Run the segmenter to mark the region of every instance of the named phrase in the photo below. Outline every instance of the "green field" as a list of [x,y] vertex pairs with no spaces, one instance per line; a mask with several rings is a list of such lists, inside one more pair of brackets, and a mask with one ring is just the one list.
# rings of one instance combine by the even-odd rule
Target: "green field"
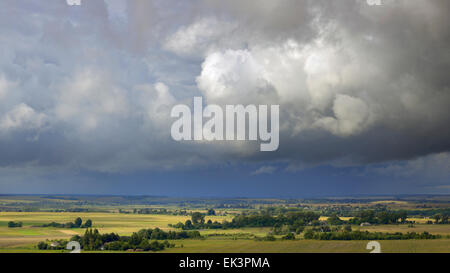
[[[219,239],[217,240],[204,241],[194,240],[184,240],[184,248],[178,248],[168,249],[163,252],[184,252],[221,253],[231,253],[235,252],[244,253],[313,253],[367,253],[371,251],[365,249],[368,241],[327,241],[305,240],[286,241],[264,242],[258,242],[251,240],[227,240]],[[450,239],[445,239],[441,240],[414,240],[392,241],[380,241],[382,252],[393,253],[418,253],[423,252],[427,253],[438,252],[449,252]]]
[[[41,252],[35,247],[38,242],[48,239],[68,239],[76,234],[82,235],[85,229],[76,229],[41,227],[32,227],[53,221],[58,222],[73,221],[76,217],[80,217],[84,220],[91,219],[98,230],[102,233],[116,232],[120,235],[129,235],[143,228],[153,228],[158,227],[165,230],[171,230],[167,225],[186,221],[189,216],[159,215],[145,215],[110,213],[72,213],[50,212],[0,212],[0,252]],[[366,253],[370,251],[365,248],[367,241],[328,241],[306,240],[299,238],[293,241],[286,241],[278,240],[273,242],[257,241],[253,240],[254,235],[261,237],[268,233],[271,228],[242,228],[238,229],[216,230],[200,230],[205,239],[196,239],[174,240],[176,247],[163,250],[163,252],[288,252],[359,252]],[[435,240],[419,240],[381,241],[382,252],[450,252],[450,239],[439,239]],[[364,227],[352,227],[356,229],[389,232],[418,232],[427,231],[434,234],[450,235],[450,225],[434,225],[416,224],[413,228],[405,225],[384,225]],[[205,218],[214,221],[232,220],[232,215],[226,216],[208,216]],[[23,228],[7,228],[7,221],[23,221]]]

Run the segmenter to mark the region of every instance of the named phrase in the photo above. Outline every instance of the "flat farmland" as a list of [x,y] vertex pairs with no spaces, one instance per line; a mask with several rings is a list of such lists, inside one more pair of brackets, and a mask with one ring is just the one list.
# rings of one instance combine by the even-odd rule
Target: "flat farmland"
[[436,225],[430,224],[431,225],[425,224],[417,224],[412,227],[408,227],[408,225],[381,225],[360,227],[354,227],[360,229],[361,231],[378,232],[387,232],[391,233],[398,232],[404,233],[411,232],[422,233],[426,231],[432,234],[450,235],[450,224],[440,224]]
[[[63,223],[74,221],[76,217],[81,217],[85,221],[91,219],[95,228],[101,229],[116,228],[122,228],[123,230],[114,231],[120,233],[129,228],[151,228],[158,227],[162,229],[168,228],[168,224],[175,224],[179,222],[184,222],[190,218],[190,216],[167,215],[151,214],[132,214],[110,213],[96,213],[48,212],[0,212],[0,227],[7,227],[7,222],[10,221],[23,222],[23,226],[33,226],[40,225],[52,222]],[[205,221],[211,220],[216,221],[230,220],[233,218],[232,214],[227,216],[206,216]]]
[[[371,251],[366,249],[367,241],[328,241],[306,240],[280,241],[269,242],[261,241],[256,241],[249,239],[237,239],[239,240],[221,238],[213,239],[208,238],[203,240],[196,240],[190,239],[170,241],[177,246],[157,252],[160,253],[367,253]],[[384,253],[449,253],[450,239],[441,239],[437,240],[380,240],[381,250]],[[0,248],[0,253],[4,252],[11,253],[56,253],[65,251],[60,250],[48,251],[50,250],[41,251],[35,248],[35,242],[29,238],[21,238],[8,241],[14,244]]]
[[[52,222],[64,223],[72,221],[77,217],[81,217],[84,221],[90,218],[93,222],[93,227],[98,229],[102,233],[114,232],[123,235],[129,235],[143,228],[153,228],[158,227],[162,229],[169,230],[168,224],[173,224],[186,221],[190,216],[157,215],[145,214],[93,213],[66,213],[44,212],[1,212],[0,217],[0,252],[40,252],[35,247],[36,243],[48,239],[68,239],[74,235],[84,233],[84,229],[73,229],[42,227],[32,227]],[[265,236],[271,228],[241,228],[237,229],[201,230],[200,232],[206,239],[195,240],[191,239],[172,241],[177,247],[167,249],[163,252],[246,252],[360,252],[369,252],[365,248],[367,241],[323,241],[298,239],[293,241],[285,241],[279,240],[272,242],[252,240],[253,236]],[[383,252],[450,252],[450,239],[440,239],[438,240],[414,240],[392,241],[380,241]],[[450,235],[450,225],[432,225],[418,224],[413,227],[405,225],[383,225],[364,227],[354,226],[353,229],[367,230],[371,232],[420,232],[427,231],[434,234]],[[233,216],[207,216],[206,220],[218,221],[231,220]],[[7,221],[19,221],[24,223],[22,228],[7,228]]]
[[[306,240],[282,241],[275,241],[271,242],[247,240],[216,239],[218,240],[182,240],[183,248],[180,247],[180,241],[173,241],[178,247],[164,250],[163,252],[172,253],[193,253],[197,252],[204,253],[298,253],[367,253],[371,251],[366,249],[368,241],[328,241]],[[405,240],[379,241],[381,245],[381,251],[387,253],[446,253],[450,252],[450,239],[441,239],[439,240]]]
[[[60,223],[73,222],[77,217],[81,217],[85,221],[90,218],[93,222],[93,228],[97,228],[102,233],[109,233],[113,232],[122,235],[131,235],[132,233],[144,228],[154,228],[158,227],[164,230],[171,230],[167,224],[175,224],[179,222],[184,222],[191,218],[187,216],[140,214],[99,213],[78,213],[34,212],[0,212],[0,249],[6,247],[16,247],[49,239],[67,239],[77,234],[82,235],[86,229],[78,228],[68,229],[64,228],[42,227],[35,227],[37,226],[54,222]],[[205,217],[206,221],[210,219],[214,221],[232,220],[232,215],[227,216],[209,216]],[[24,227],[18,228],[7,228],[8,221],[22,222]]]
[[[132,214],[109,212],[86,212],[82,213],[74,212],[0,212],[0,252],[62,252],[62,250],[56,251],[41,251],[36,248],[36,244],[41,241],[60,239],[70,239],[73,235],[83,235],[86,229],[76,228],[38,227],[51,222],[65,223],[74,221],[79,216],[85,221],[91,219],[94,227],[102,233],[117,233],[122,236],[130,235],[134,232],[144,228],[154,228],[158,227],[164,230],[175,230],[167,225],[187,221],[191,216],[152,214]],[[281,235],[276,235],[277,241],[255,241],[254,236],[265,237],[273,228],[267,227],[256,228],[246,227],[233,229],[214,229],[200,230],[203,239],[188,239],[171,241],[176,247],[163,250],[164,253],[174,252],[189,253],[201,252],[206,253],[226,253],[291,252],[306,253],[311,252],[322,253],[357,252],[364,253],[370,252],[366,248],[367,241],[332,241],[304,240],[302,235],[296,235],[296,240],[281,240]],[[396,225],[352,226],[352,229],[373,232],[400,232],[404,233],[411,232],[421,233],[425,231],[430,233],[443,235],[443,239],[427,240],[380,240],[383,252],[410,253],[425,252],[450,252],[450,224],[416,224],[409,228],[407,224]],[[221,222],[225,220],[231,221],[234,216],[232,213],[225,216],[205,216],[205,221],[211,220]],[[9,221],[22,222],[24,226],[17,228],[8,228],[7,224]],[[321,220],[326,220],[326,217],[321,217]],[[204,214],[207,210],[201,210]]]

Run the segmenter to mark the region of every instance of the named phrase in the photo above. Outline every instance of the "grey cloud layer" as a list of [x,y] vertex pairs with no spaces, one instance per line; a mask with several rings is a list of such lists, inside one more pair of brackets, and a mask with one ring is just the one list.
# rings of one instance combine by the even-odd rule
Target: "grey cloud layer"
[[[131,171],[137,169],[214,164],[232,161],[286,161],[294,168],[305,164],[357,164],[411,159],[435,153],[445,153],[450,150],[450,89],[450,32],[449,25],[450,2],[443,0],[400,0],[384,1],[381,7],[368,6],[365,1],[140,1],[84,1],[81,7],[69,7],[62,1],[17,1],[7,0],[0,3],[0,162],[2,168],[32,167],[37,168],[57,167],[73,169],[90,169],[111,172]],[[176,103],[191,103],[193,95],[203,95],[207,103],[280,104],[280,150],[274,153],[260,153],[256,145],[243,143],[216,143],[208,144],[176,143],[170,139],[170,108]],[[440,159],[447,167],[448,157],[441,155]]]

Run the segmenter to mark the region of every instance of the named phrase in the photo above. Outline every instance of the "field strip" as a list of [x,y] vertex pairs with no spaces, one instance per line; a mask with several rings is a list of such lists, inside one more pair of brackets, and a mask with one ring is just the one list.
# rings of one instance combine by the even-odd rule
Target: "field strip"
[[74,231],[70,230],[58,230],[59,232],[69,235],[78,235],[78,233]]
[[67,237],[61,236],[51,236],[49,237],[14,237],[4,238],[0,237],[0,248],[10,247],[14,247],[31,244],[34,244],[40,241],[44,241],[47,239],[51,240],[58,239],[67,239]]

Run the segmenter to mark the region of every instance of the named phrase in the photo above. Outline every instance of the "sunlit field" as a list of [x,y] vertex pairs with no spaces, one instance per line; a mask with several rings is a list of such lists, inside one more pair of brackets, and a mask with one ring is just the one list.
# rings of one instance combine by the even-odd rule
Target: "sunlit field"
[[[93,227],[97,229],[102,233],[117,233],[121,235],[129,235],[141,229],[158,227],[164,230],[175,230],[167,225],[186,221],[190,216],[121,214],[117,213],[78,213],[44,212],[0,212],[0,252],[43,252],[36,248],[36,244],[40,241],[59,239],[69,239],[74,235],[83,235],[86,229],[78,228],[68,229],[64,228],[40,227],[35,226],[51,222],[66,222],[73,221],[76,217],[80,217],[84,220],[90,219],[94,222]],[[357,252],[366,253],[370,251],[365,248],[367,241],[327,241],[305,240],[300,236],[295,240],[291,241],[278,240],[273,242],[255,241],[254,236],[262,237],[270,232],[270,228],[257,228],[221,229],[199,230],[204,239],[188,239],[171,241],[176,247],[163,250],[162,252],[297,252]],[[423,240],[381,241],[382,252],[450,252],[450,239],[438,239],[436,240]],[[433,234],[450,235],[450,225],[437,225],[415,224],[412,228],[405,225],[382,225],[363,227],[353,226],[353,229],[367,230],[371,232],[420,232],[427,231]],[[231,221],[232,215],[225,216],[206,216],[205,220],[220,221]],[[23,222],[23,227],[17,228],[7,228],[7,221],[18,221]],[[44,252],[64,252],[61,250]]]
[[[67,239],[77,234],[82,235],[86,229],[76,228],[69,229],[46,227],[33,227],[51,222],[59,222],[63,223],[73,221],[76,217],[80,217],[84,220],[90,219],[95,223],[93,227],[97,229],[102,233],[109,233],[113,232],[122,235],[131,235],[132,233],[144,228],[153,228],[158,227],[164,230],[172,230],[167,225],[184,222],[191,217],[187,216],[161,215],[145,215],[110,213],[62,213],[40,212],[0,212],[0,248],[18,246],[47,239]],[[206,217],[206,220],[211,219],[214,221],[222,221],[225,219],[232,220],[232,215],[228,216],[214,216]],[[19,221],[23,223],[23,227],[19,228],[8,228],[6,223],[10,221]]]

